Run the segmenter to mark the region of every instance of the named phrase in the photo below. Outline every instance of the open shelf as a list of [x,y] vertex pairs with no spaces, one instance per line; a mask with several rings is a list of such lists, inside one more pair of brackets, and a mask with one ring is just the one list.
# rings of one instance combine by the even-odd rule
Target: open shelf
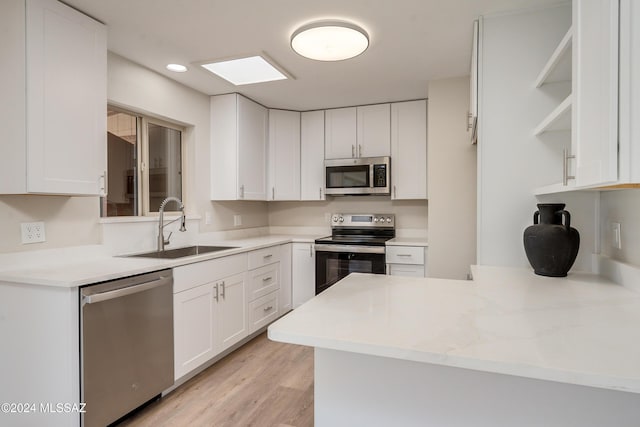
[[572,27],[567,32],[556,48],[547,62],[539,74],[535,82],[536,87],[540,88],[543,84],[571,80],[572,64],[571,58],[572,46]]
[[548,115],[541,122],[534,130],[534,135],[538,136],[543,133],[549,131],[566,131],[571,130],[571,117],[572,95],[570,95]]

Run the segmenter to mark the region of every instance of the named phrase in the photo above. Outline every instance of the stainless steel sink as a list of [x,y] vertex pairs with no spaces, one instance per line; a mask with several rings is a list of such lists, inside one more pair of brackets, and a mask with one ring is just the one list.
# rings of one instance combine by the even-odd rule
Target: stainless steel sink
[[162,258],[160,259],[173,259],[209,253],[238,248],[233,246],[189,246],[175,249],[168,249],[161,251],[155,251],[130,255],[126,257]]

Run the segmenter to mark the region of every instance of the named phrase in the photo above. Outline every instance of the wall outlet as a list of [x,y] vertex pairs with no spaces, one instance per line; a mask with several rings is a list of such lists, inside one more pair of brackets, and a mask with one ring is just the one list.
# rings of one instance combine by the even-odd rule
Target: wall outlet
[[235,215],[233,216],[234,226],[241,226],[242,224],[242,220],[241,215]]
[[206,225],[210,225],[212,222],[212,212],[210,211],[205,211],[205,223]]
[[611,224],[611,246],[616,249],[620,249],[622,248],[621,243],[621,224],[619,223],[614,222],[612,223]]
[[21,223],[21,231],[22,243],[25,244],[37,243],[46,241],[45,231],[45,227],[44,222],[33,222],[29,223]]

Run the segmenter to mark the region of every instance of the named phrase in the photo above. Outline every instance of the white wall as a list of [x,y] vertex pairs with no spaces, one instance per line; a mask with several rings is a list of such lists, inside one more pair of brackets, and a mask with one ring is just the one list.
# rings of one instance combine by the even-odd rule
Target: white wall
[[[600,217],[600,222],[599,226],[601,242],[601,253],[617,260],[640,267],[640,190],[629,189],[628,190],[604,191],[600,193],[601,200]],[[618,249],[611,247],[612,235],[610,228],[613,221],[621,224],[621,240],[622,248]]]
[[465,279],[469,271],[469,266],[476,263],[476,147],[470,143],[470,135],[466,127],[466,120],[469,104],[469,77],[456,78],[429,82],[428,117],[428,151],[429,217],[430,221],[429,234],[428,263],[429,276],[434,277],[456,279]]
[[[185,174],[186,187],[185,196],[188,213],[201,215],[200,231],[204,232],[234,229],[233,215],[237,214],[242,216],[242,228],[259,227],[266,226],[268,219],[266,202],[227,202],[219,203],[210,201],[210,168],[209,164],[210,104],[209,97],[113,53],[108,54],[108,101],[114,105],[185,125],[187,129],[183,138],[187,147]],[[206,211],[210,214],[212,224],[206,224]]]
[[269,224],[273,227],[325,227],[328,232],[330,226],[329,215],[333,213],[391,213],[396,215],[396,228],[400,233],[404,230],[420,237],[427,237],[428,209],[426,200],[408,201],[391,201],[388,196],[347,196],[329,198],[325,201],[311,202],[272,202],[268,203],[269,211]]
[[[530,223],[538,201],[533,195],[534,188],[561,181],[561,150],[570,140],[569,132],[552,132],[535,137],[532,132],[538,124],[558,103],[558,95],[564,96],[563,91],[550,86],[537,89],[534,84],[536,77],[571,24],[570,4],[556,7],[526,11],[515,14],[487,17],[483,19],[481,62],[478,163],[478,263],[488,265],[515,266],[528,266],[522,240],[523,231]],[[572,223],[581,234],[581,247],[573,270],[591,270],[591,254],[596,251],[596,227],[597,193],[565,194],[540,198],[541,202],[564,201],[572,215]]]

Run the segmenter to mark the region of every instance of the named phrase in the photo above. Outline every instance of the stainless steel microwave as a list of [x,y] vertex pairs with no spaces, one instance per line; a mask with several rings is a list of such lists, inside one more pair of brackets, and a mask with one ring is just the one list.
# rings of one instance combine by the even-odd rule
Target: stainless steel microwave
[[386,195],[390,194],[390,157],[370,157],[365,158],[331,159],[325,161],[325,191],[327,195],[365,195],[369,194],[382,195]]

